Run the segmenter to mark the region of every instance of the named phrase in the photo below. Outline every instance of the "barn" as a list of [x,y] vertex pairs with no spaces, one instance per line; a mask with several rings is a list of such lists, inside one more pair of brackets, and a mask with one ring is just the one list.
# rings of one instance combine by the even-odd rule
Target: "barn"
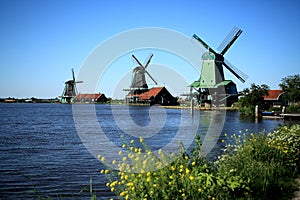
[[145,104],[152,105],[156,104],[165,105],[178,105],[177,98],[172,96],[168,90],[164,87],[154,87],[140,94],[128,94],[126,97],[126,102],[130,104],[131,103]]
[[284,96],[285,96],[283,91],[281,90],[268,90],[268,95],[264,96],[264,101],[266,106],[267,105],[270,107],[281,107],[283,105],[287,105],[287,101]]
[[75,103],[102,103],[107,101],[107,99],[105,95],[101,93],[96,93],[98,94],[80,94],[76,95],[75,99],[74,100]]

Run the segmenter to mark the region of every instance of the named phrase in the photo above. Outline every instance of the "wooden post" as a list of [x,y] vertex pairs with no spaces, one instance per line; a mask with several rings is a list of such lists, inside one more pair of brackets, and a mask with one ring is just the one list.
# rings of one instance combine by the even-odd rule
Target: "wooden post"
[[282,109],[282,113],[285,113],[285,108],[287,107],[283,106]]
[[192,87],[190,87],[190,96],[191,100],[190,105],[190,114],[193,115],[194,113],[194,104],[192,92]]
[[194,102],[192,98],[191,99],[190,112],[191,115],[195,114],[194,113]]
[[255,107],[255,118],[258,118],[259,116],[259,109],[257,108],[259,108],[257,104]]

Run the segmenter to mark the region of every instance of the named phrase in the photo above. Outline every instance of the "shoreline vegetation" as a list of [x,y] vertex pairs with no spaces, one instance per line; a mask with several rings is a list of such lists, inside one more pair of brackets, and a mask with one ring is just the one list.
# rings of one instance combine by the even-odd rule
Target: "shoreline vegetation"
[[[61,104],[60,103],[58,98],[50,99],[39,99],[35,98],[27,99],[4,98],[0,98],[0,103],[52,103],[56,104],[57,103]],[[217,110],[224,111],[238,111],[243,115],[253,117],[255,117],[250,115],[244,114],[242,109],[238,106],[224,107],[225,106],[216,107],[212,106],[208,107],[203,107],[195,106],[194,105],[193,110],[210,111],[219,111]],[[300,112],[289,112],[282,114],[278,114],[278,111],[276,115],[264,115],[260,114],[259,118],[272,119],[283,119],[287,118],[289,120],[292,118],[299,119],[300,115]],[[173,106],[152,105],[153,106],[157,106],[161,108],[170,109],[183,109],[187,110],[191,108],[188,102],[181,105]],[[127,105],[124,100],[111,100],[111,98],[108,102],[94,103],[92,104],[102,104],[121,105]],[[146,104],[130,104],[130,106],[151,106],[147,104]],[[85,103],[72,103],[75,104],[87,104]],[[299,109],[296,105],[297,109],[292,109],[298,111]],[[296,107],[293,105],[289,107]],[[266,111],[269,112],[274,112],[272,111]],[[292,113],[291,117],[290,113]]]
[[[296,180],[299,176],[300,138],[300,125],[296,125],[280,126],[272,132],[268,133],[250,133],[247,129],[231,136],[230,135],[231,144],[226,144],[222,154],[214,161],[209,161],[201,154],[201,145],[200,136],[198,135],[195,140],[196,146],[189,151],[185,150],[183,146],[181,152],[178,156],[173,154],[168,155],[159,149],[157,154],[149,150],[141,137],[138,146],[136,141],[131,141],[122,145],[123,151],[118,152],[125,157],[120,161],[112,161],[112,163],[106,163],[109,166],[113,165],[117,166],[118,170],[114,170],[109,167],[100,170],[107,176],[108,181],[106,185],[111,191],[115,193],[117,199],[223,199],[292,199],[298,189],[299,185]],[[105,157],[100,155],[98,157],[105,165]],[[92,198],[97,199],[94,193]]]

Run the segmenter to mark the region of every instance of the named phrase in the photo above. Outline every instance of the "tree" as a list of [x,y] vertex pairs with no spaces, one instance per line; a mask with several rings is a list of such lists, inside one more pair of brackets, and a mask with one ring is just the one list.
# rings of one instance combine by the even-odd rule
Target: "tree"
[[279,87],[286,93],[287,101],[288,99],[291,103],[295,104],[297,103],[299,107],[300,105],[300,76],[298,73],[297,75],[293,75],[282,78],[281,82],[279,85]]
[[268,95],[269,86],[265,84],[260,85],[256,85],[253,83],[252,83],[250,88],[245,88],[242,92],[242,96],[239,101],[240,107],[240,111],[245,114],[248,115],[254,115],[255,110],[255,106],[258,105],[260,109],[260,110],[264,109],[264,96]]

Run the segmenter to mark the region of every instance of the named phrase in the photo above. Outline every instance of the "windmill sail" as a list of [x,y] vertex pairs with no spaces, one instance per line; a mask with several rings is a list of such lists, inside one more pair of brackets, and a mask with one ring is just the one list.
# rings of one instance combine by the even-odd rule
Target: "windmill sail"
[[154,79],[146,69],[150,63],[151,60],[153,56],[153,54],[150,54],[146,62],[145,61],[145,65],[141,64],[141,63],[133,54],[132,56],[135,61],[139,66],[135,67],[133,71],[133,78],[131,86],[131,88],[148,88],[148,86],[146,82],[145,73],[153,80],[156,85],[157,83]]
[[223,63],[224,66],[232,73],[242,82],[244,83],[248,77],[245,73],[240,70],[228,61],[225,59]]
[[146,65],[145,63],[145,70],[147,68],[153,56],[153,55],[151,52],[148,57],[146,63],[145,61]]
[[150,74],[148,71],[145,71],[147,74],[153,81],[156,85],[158,84],[155,80]]
[[200,38],[195,34],[194,33],[193,38],[200,42],[203,46],[211,52],[215,54],[217,54],[217,52],[216,52],[207,44]]
[[240,35],[242,32],[242,30],[236,27],[234,27],[231,31],[226,37],[217,49],[221,53],[219,54],[224,55],[231,46]]

